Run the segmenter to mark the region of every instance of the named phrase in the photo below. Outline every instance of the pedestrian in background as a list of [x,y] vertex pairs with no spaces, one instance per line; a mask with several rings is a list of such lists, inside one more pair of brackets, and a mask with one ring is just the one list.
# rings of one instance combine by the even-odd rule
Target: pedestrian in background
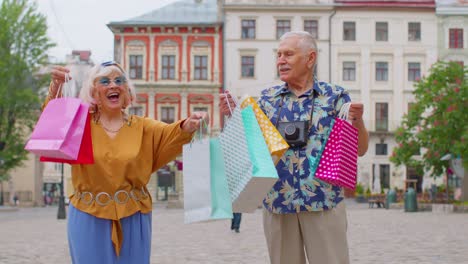
[[[127,73],[116,62],[107,62],[94,66],[90,71],[88,80],[83,86],[80,95],[84,102],[91,104],[91,135],[93,147],[94,165],[72,165],[72,181],[75,192],[70,198],[68,221],[68,240],[72,262],[76,264],[101,264],[105,263],[134,264],[150,264],[150,256],[152,231],[152,200],[147,188],[152,173],[165,165],[181,153],[183,144],[190,142],[194,132],[199,128],[202,118],[208,123],[208,114],[203,112],[196,112],[186,119],[168,124],[151,119],[128,114],[124,111],[135,98],[135,91],[128,79]],[[52,79],[49,89],[48,100],[57,96],[58,89],[64,82],[69,69],[58,66],[52,70]]]
[[233,217],[231,221],[231,230],[235,231],[236,233],[240,233],[240,226],[242,215],[242,213],[233,213]]
[[[305,130],[298,133],[290,133],[285,139],[291,146],[276,165],[279,179],[264,199],[263,223],[271,264],[305,264],[307,259],[309,264],[349,264],[349,258],[346,232],[347,224],[343,189],[315,178],[310,172],[310,159],[316,157],[326,138],[326,132],[330,131],[332,120],[337,117],[343,104],[351,101],[348,91],[341,87],[317,80],[314,75],[317,59],[317,47],[315,39],[308,32],[297,31],[285,33],[281,38],[277,52],[277,68],[283,84],[263,90],[258,102],[263,111],[277,127],[283,135],[286,135],[286,126],[297,124]],[[368,134],[363,121],[363,104],[352,102],[349,113],[349,117],[354,127],[358,129],[358,155],[364,155],[368,147]],[[231,94],[220,94],[220,110],[225,116],[230,114],[229,107],[235,107]]]

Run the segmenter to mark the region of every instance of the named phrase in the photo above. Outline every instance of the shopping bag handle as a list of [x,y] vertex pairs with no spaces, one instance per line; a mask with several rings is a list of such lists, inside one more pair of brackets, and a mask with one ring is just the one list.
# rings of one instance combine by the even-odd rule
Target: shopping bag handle
[[[69,87],[70,85],[69,86],[70,79],[71,79],[69,74],[67,73],[65,73],[65,82],[60,84],[56,94],[55,99],[57,99],[61,93],[63,97],[67,97],[65,95],[65,91],[70,90],[72,90],[70,89],[65,89],[62,87],[66,85],[64,84],[68,84]],[[72,91],[68,91],[70,92]]]
[[[224,98],[225,98],[227,104],[231,115],[232,116],[234,109],[233,111],[233,107],[232,109],[228,100],[228,96],[227,98],[228,93],[225,92],[224,94],[225,94]],[[231,95],[232,100],[233,99],[235,107],[238,106],[238,102],[236,98],[234,97],[236,96]]]
[[346,103],[344,104],[343,104],[340,110],[340,112],[338,116],[338,118],[345,120],[349,122],[348,116],[349,118],[349,112],[351,104],[352,103]]
[[205,120],[203,119],[201,119],[200,126],[198,130],[197,131],[199,132],[196,132],[197,136],[192,137],[192,141],[191,139],[190,144],[191,147],[195,140],[196,139],[198,139],[198,141],[201,141],[203,138],[204,137],[203,132],[203,128],[207,128],[208,126]]

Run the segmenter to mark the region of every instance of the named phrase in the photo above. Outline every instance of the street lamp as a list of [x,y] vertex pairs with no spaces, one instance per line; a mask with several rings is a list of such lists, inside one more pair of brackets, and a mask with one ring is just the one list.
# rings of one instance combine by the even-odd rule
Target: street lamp
[[64,165],[62,162],[61,171],[61,175],[60,194],[58,207],[58,210],[57,219],[66,219],[65,205],[64,190]]

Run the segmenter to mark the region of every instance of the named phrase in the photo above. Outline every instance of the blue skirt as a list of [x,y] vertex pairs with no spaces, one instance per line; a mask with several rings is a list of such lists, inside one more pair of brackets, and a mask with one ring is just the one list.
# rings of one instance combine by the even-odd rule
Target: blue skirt
[[70,204],[68,215],[68,240],[72,264],[150,264],[150,259],[152,224],[152,213],[144,214],[138,212],[128,217],[120,219],[122,228],[123,238],[120,256],[116,256],[115,250],[111,241],[112,227],[112,221],[107,219],[101,219],[79,210]]

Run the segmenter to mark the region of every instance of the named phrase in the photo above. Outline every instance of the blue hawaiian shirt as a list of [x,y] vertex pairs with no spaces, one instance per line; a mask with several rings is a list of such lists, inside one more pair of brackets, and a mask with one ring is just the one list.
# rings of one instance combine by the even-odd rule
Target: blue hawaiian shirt
[[[286,83],[263,90],[258,103],[274,125],[278,121],[301,121],[310,120],[313,95],[315,90],[314,112],[312,116],[312,125],[309,132],[307,145],[302,147],[290,147],[276,165],[279,178],[265,198],[263,202],[266,209],[273,213],[283,214],[290,213],[297,213],[303,211],[321,211],[333,208],[344,199],[344,193],[342,188],[327,183],[315,178],[310,172],[309,157],[315,157],[322,147],[331,128],[331,123],[338,114],[341,107],[344,103],[350,102],[349,94],[344,88],[324,82],[314,81],[313,88],[298,97],[289,90]],[[282,110],[279,111],[282,98],[284,96]]]

